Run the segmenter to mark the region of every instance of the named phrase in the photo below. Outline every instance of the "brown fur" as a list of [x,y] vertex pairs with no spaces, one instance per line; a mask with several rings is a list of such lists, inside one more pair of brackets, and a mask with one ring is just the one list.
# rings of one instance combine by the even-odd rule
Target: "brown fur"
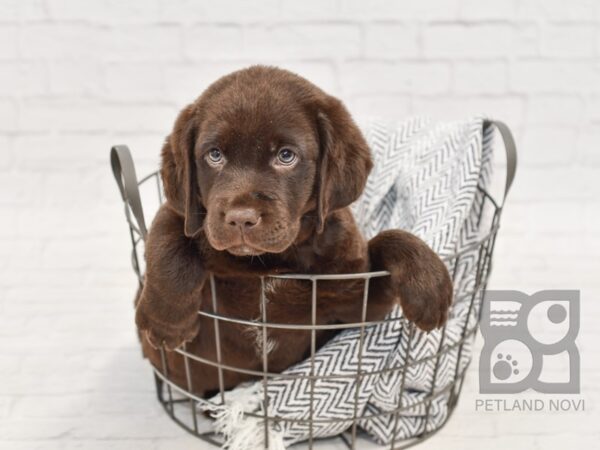
[[[426,244],[409,233],[397,230],[383,232],[367,243],[361,235],[347,206],[360,196],[372,165],[368,146],[343,104],[302,78],[281,69],[256,66],[230,74],[218,80],[180,114],[162,152],[162,175],[167,201],[158,212],[147,239],[145,284],[136,311],[136,322],[142,333],[144,351],[154,365],[161,368],[158,345],[172,349],[187,341],[187,351],[212,361],[217,361],[213,320],[197,315],[197,309],[213,313],[208,274],[215,274],[219,315],[248,320],[260,319],[260,275],[287,273],[347,273],[389,269],[391,276],[371,280],[367,320],[381,320],[399,300],[405,316],[426,331],[444,324],[452,297],[452,284],[444,264]],[[267,321],[279,323],[311,324],[311,285],[309,281],[267,279]],[[361,320],[363,281],[330,281],[318,283],[317,324],[357,322]],[[220,321],[222,363],[239,368],[262,371],[262,329]],[[306,357],[310,348],[310,331],[269,329],[268,370],[277,373]],[[216,368],[192,361],[192,390],[202,395],[219,388]],[[169,375],[177,383],[187,388],[183,358],[175,352],[167,352]],[[291,148],[298,157],[292,166],[281,165],[277,155],[280,148]],[[228,370],[223,372],[226,389],[251,377]],[[217,147],[225,159],[215,164],[208,154]],[[331,336],[331,332],[317,332],[319,345]]]

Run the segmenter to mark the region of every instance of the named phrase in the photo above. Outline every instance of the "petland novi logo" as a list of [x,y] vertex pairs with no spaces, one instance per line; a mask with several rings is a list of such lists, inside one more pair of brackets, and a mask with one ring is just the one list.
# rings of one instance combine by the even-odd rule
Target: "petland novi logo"
[[580,357],[575,341],[579,331],[580,317],[580,292],[572,290],[546,290],[530,295],[517,291],[488,291],[483,305],[481,324],[481,330],[484,340],[484,345],[481,353],[479,374],[480,382],[480,394],[496,394],[519,393],[531,388],[540,393],[565,394],[578,394],[580,390]]

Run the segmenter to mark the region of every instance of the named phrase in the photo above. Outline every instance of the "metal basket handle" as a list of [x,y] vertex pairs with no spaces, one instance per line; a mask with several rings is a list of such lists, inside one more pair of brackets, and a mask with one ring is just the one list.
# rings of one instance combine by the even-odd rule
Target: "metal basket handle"
[[129,148],[125,145],[116,145],[111,148],[110,158],[112,170],[117,184],[123,200],[131,211],[137,224],[137,230],[144,241],[147,235],[147,228],[145,222],[137,178],[133,161]]
[[517,162],[517,154],[516,145],[512,134],[508,126],[503,122],[496,120],[484,120],[484,127],[490,126],[494,126],[498,129],[504,144],[507,158],[506,181],[503,200],[502,201],[501,206],[503,206],[506,200],[506,198],[514,180],[516,172]]

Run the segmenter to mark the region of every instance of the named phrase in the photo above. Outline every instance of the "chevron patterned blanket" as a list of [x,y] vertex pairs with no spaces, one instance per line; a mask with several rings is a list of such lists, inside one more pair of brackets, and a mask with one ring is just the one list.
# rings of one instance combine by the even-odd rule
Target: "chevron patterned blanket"
[[[315,357],[315,376],[312,412],[311,407],[311,382],[307,379],[273,379],[268,386],[268,415],[291,419],[312,419],[312,434],[316,437],[334,436],[348,429],[356,412],[360,418],[357,425],[378,443],[388,444],[396,431],[396,439],[409,438],[438,427],[447,418],[449,391],[442,393],[452,382],[456,373],[465,369],[471,357],[471,341],[467,342],[461,353],[457,347],[436,357],[442,338],[446,347],[460,341],[465,326],[474,326],[478,314],[470,313],[464,293],[474,289],[477,249],[468,250],[469,244],[475,243],[488,228],[478,220],[483,203],[480,187],[487,188],[491,180],[492,158],[492,132],[483,132],[483,118],[441,123],[421,118],[413,118],[403,122],[367,121],[362,128],[373,153],[375,164],[362,197],[351,207],[366,237],[370,238],[385,229],[398,228],[408,230],[423,239],[443,258],[467,249],[452,272],[455,279],[455,300],[443,337],[440,329],[427,334],[416,330],[403,319],[365,328],[362,349],[359,345],[359,329],[350,329],[340,333],[318,351]],[[226,395],[226,404],[212,412],[216,418],[215,429],[226,437],[226,447],[235,450],[264,448],[263,422],[256,418],[245,416],[243,412],[262,413],[264,394],[261,381],[234,389]],[[279,448],[308,439],[309,425],[292,421],[269,421],[269,448]],[[304,361],[288,369],[285,374],[310,375],[310,361]],[[363,376],[358,384],[356,377],[361,351],[363,371],[380,373]],[[433,392],[440,392],[428,406],[424,400]],[[397,307],[389,317],[401,318],[402,311]],[[402,367],[409,362],[407,370],[385,371],[391,367]],[[397,409],[400,403],[403,407],[399,414],[388,413]],[[409,363],[423,359],[427,360],[416,365]]]

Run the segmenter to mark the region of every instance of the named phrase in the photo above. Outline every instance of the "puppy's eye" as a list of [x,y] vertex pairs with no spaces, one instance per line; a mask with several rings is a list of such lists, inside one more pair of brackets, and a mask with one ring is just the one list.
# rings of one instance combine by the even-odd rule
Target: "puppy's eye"
[[277,158],[279,163],[285,165],[291,165],[296,159],[296,153],[291,150],[287,148],[282,148],[278,153]]
[[207,155],[209,162],[216,163],[220,163],[223,159],[222,151],[217,148],[213,148],[211,149],[210,149]]

